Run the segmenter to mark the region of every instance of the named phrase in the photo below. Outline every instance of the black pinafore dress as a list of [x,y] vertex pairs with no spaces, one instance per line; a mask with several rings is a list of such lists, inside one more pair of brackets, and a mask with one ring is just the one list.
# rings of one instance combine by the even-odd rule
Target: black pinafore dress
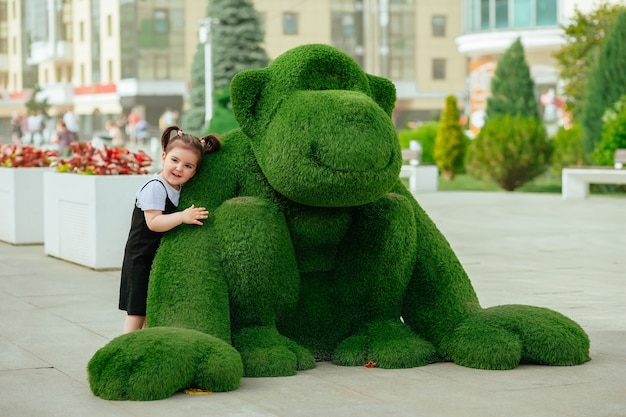
[[[152,264],[163,233],[151,231],[148,227],[142,210],[135,205],[132,216],[130,232],[127,240],[121,274],[119,309],[124,310],[130,315],[145,316],[149,277]],[[169,214],[175,212],[177,208],[167,196],[164,214]],[[159,180],[153,179],[145,184],[142,189],[150,182],[156,181],[165,187]]]

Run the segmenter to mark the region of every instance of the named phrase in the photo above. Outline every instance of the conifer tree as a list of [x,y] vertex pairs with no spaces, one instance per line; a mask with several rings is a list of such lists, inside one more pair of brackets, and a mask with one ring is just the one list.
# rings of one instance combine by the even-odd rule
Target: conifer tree
[[267,53],[260,45],[264,40],[264,34],[259,16],[255,9],[251,0],[213,0],[208,4],[207,15],[211,20],[211,41],[214,99],[211,126],[204,126],[204,118],[206,106],[205,95],[204,46],[200,44],[197,51],[192,64],[192,87],[189,98],[190,109],[186,112],[183,121],[183,125],[186,130],[200,134],[208,131],[219,133],[237,127],[230,104],[229,88],[231,81],[235,74],[244,69],[267,67],[269,60]]
[[564,83],[563,91],[567,108],[576,118],[580,116],[581,105],[586,87],[586,82],[589,72],[597,58],[597,53],[609,30],[613,25],[620,12],[626,10],[626,5],[620,4],[600,3],[597,8],[588,13],[584,13],[576,7],[573,15],[566,25],[561,25],[564,32],[565,43],[553,56],[557,59],[560,69],[559,77]]
[[600,47],[597,60],[589,73],[585,95],[582,105],[581,121],[583,126],[585,149],[588,154],[593,151],[602,134],[603,123],[602,119],[606,110],[611,108],[626,92],[626,50],[623,45],[626,34],[626,10],[619,13],[614,24],[608,33],[604,42]]
[[487,119],[499,115],[523,116],[539,118],[537,101],[534,94],[534,82],[530,75],[530,70],[524,55],[524,49],[519,37],[512,44],[504,53],[499,60],[493,77],[491,81],[491,95],[487,100],[487,110],[486,108]]
[[188,100],[189,108],[184,114],[182,118],[182,126],[184,130],[196,135],[201,135],[205,122],[205,112],[206,108],[205,95],[204,45],[199,43],[191,67],[191,87]]
[[449,180],[462,170],[465,153],[466,138],[463,132],[459,119],[459,112],[457,106],[457,101],[455,95],[449,95],[446,99],[445,107],[443,111],[435,141],[434,156],[435,161],[441,172],[444,178]]
[[469,147],[466,167],[469,174],[478,177],[489,177],[501,185],[505,190],[512,191],[529,181],[544,171],[549,155],[549,148],[544,127],[539,117],[537,102],[534,96],[534,82],[530,76],[530,71],[524,55],[523,47],[519,37],[499,60],[491,84],[492,96],[487,99],[487,116],[486,123]]

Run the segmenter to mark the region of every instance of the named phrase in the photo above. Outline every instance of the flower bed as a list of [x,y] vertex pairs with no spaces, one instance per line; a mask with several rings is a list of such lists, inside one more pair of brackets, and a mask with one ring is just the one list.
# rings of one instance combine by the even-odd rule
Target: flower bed
[[42,244],[44,239],[43,226],[43,173],[52,169],[48,167],[58,158],[56,152],[25,145],[10,145],[2,144],[0,148],[0,214],[0,240],[13,244]]
[[132,152],[124,148],[95,147],[90,143],[77,142],[71,145],[73,153],[70,157],[57,159],[53,165],[57,171],[44,174],[44,252],[49,255],[95,269],[117,269],[121,267],[125,242],[128,235],[133,204],[136,192],[148,177],[148,169],[152,163],[152,158],[143,151]]
[[101,148],[96,147],[90,142],[75,142],[71,144],[72,154],[68,159],[60,158],[53,163],[58,172],[64,172],[95,175],[119,175],[148,174],[148,169],[152,163],[152,157],[142,150],[133,152],[125,148],[110,148],[105,145]]
[[25,145],[10,145],[4,144],[0,146],[0,167],[21,168],[47,167],[54,163],[58,157],[57,152],[50,150],[43,150],[39,148]]

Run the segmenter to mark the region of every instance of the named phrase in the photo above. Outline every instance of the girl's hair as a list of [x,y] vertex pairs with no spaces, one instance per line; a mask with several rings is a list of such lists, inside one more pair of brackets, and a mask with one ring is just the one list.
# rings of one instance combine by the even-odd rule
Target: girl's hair
[[165,153],[177,146],[183,146],[195,151],[198,155],[198,160],[197,169],[199,169],[202,163],[204,154],[212,153],[220,149],[221,145],[221,139],[216,134],[211,134],[198,138],[196,136],[186,133],[184,133],[180,127],[174,125],[166,128],[163,132],[161,138],[162,148]]

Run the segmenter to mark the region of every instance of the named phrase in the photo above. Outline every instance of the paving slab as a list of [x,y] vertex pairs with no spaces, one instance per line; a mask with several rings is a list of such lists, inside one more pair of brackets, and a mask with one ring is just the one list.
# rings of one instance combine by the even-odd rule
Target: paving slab
[[415,195],[445,235],[468,272],[482,305],[527,304],[552,308],[576,320],[590,335],[592,360],[584,365],[571,367],[522,366],[510,371],[488,371],[465,368],[451,363],[439,363],[412,369],[390,370],[338,366],[321,362],[316,369],[281,378],[244,378],[238,391],[205,395],[187,395],[178,393],[168,399],[150,402],[106,401],[92,395],[87,382],[86,364],[96,350],[121,333],[125,313],[116,310],[120,271],[96,271],[44,255],[42,246],[17,246],[0,243],[0,416],[39,417],[219,416],[286,417],[342,416],[543,417],[626,417],[626,222],[626,198],[594,196],[584,200],[563,200],[560,195],[494,192],[434,192]]

